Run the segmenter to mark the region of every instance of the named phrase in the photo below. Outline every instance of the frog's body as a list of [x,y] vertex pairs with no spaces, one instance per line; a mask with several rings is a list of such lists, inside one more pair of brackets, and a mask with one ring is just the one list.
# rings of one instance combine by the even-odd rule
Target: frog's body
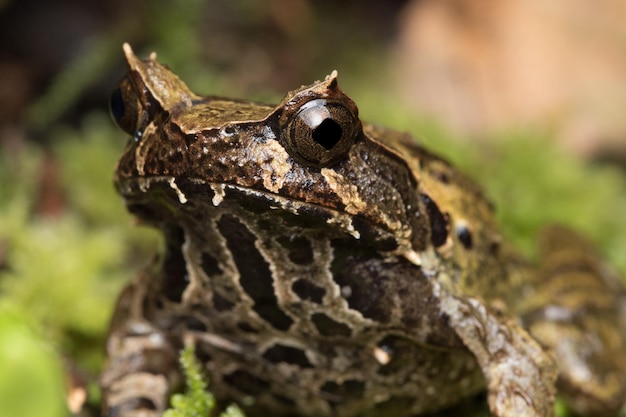
[[[411,416],[440,409],[487,388],[491,413],[497,417],[552,416],[556,377],[578,411],[611,415],[620,407],[626,392],[626,311],[622,286],[572,237],[567,245],[552,245],[544,272],[532,268],[502,243],[491,206],[478,187],[446,162],[421,148],[408,135],[360,123],[354,103],[338,88],[335,72],[320,83],[291,92],[277,107],[194,94],[153,56],[143,63],[125,45],[129,73],[111,99],[115,120],[134,137],[119,163],[115,181],[131,212],[164,230],[166,253],[121,294],[108,343],[109,364],[103,378],[106,416],[159,415],[181,379],[177,359],[184,340],[194,344],[219,401],[238,401],[250,416]],[[583,255],[587,261],[582,269],[558,269]],[[564,291],[561,285],[573,283],[562,302],[552,298]],[[554,361],[552,350],[565,356]],[[551,235],[566,236],[566,230]]]

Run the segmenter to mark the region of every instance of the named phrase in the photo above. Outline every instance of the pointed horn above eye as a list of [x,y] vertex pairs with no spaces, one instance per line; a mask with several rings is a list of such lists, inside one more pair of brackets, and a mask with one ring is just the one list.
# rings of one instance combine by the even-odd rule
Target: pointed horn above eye
[[188,107],[192,105],[192,100],[197,97],[178,76],[157,61],[156,53],[152,52],[147,60],[142,60],[137,57],[128,43],[123,43],[123,50],[128,64],[129,72],[129,78],[139,92],[144,87],[150,93],[151,97],[159,103],[166,110],[179,105],[183,105]]
[[324,82],[327,83],[327,87],[332,89],[336,88],[338,84],[337,80],[338,76],[338,72],[337,70],[333,70],[330,74],[326,76]]

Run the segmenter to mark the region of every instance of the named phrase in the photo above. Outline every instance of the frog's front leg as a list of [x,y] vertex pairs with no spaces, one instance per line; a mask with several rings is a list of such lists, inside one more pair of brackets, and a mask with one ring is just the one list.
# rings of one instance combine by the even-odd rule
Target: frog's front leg
[[145,304],[146,280],[151,279],[146,272],[124,290],[119,299],[116,308],[107,345],[107,365],[100,381],[103,394],[103,417],[153,417],[160,416],[168,405],[168,399],[173,389],[181,383],[182,377],[178,362],[180,346],[175,346],[171,338],[157,329],[143,317],[142,309]]
[[448,315],[449,323],[465,345],[474,354],[487,382],[489,408],[493,417],[547,417],[554,416],[554,404],[556,369],[554,361],[527,332],[511,319],[500,315],[473,298],[462,299],[448,294],[441,299],[441,309]]

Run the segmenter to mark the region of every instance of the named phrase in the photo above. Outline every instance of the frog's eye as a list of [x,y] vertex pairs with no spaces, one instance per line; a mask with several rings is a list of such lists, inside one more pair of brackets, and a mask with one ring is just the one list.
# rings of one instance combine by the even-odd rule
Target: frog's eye
[[327,166],[341,159],[345,155],[357,136],[360,124],[355,114],[347,107],[340,103],[321,99],[314,99],[301,106],[288,122],[283,134],[289,154],[295,159],[318,166]]
[[138,100],[136,96],[131,89],[128,81],[125,78],[116,89],[112,92],[109,103],[109,108],[111,116],[115,123],[123,130],[134,136],[137,130],[139,105]]

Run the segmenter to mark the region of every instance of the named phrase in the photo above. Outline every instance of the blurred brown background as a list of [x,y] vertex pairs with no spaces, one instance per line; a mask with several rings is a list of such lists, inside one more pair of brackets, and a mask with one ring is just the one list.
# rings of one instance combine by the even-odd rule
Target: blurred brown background
[[412,1],[402,11],[399,36],[395,41],[398,53],[393,63],[395,73],[404,86],[402,98],[417,110],[433,115],[461,132],[481,133],[514,127],[535,126],[549,129],[564,146],[585,154],[605,151],[609,148],[622,149],[626,142],[626,3],[620,0],[591,1],[581,0],[513,0],[499,1],[477,0]]
[[620,0],[591,1],[565,0],[546,2],[539,0],[443,0],[343,1],[271,0],[205,1],[194,0],[158,1],[5,0],[0,6],[0,122],[5,142],[8,128],[30,127],[45,142],[45,126],[61,121],[75,121],[91,109],[103,107],[112,85],[123,70],[119,45],[127,40],[141,53],[155,48],[167,63],[192,81],[201,71],[219,74],[218,93],[233,95],[283,93],[339,67],[342,80],[370,78],[372,86],[421,116],[432,117],[464,137],[482,137],[491,132],[530,126],[549,130],[565,146],[585,155],[623,150],[626,132],[626,3]]

